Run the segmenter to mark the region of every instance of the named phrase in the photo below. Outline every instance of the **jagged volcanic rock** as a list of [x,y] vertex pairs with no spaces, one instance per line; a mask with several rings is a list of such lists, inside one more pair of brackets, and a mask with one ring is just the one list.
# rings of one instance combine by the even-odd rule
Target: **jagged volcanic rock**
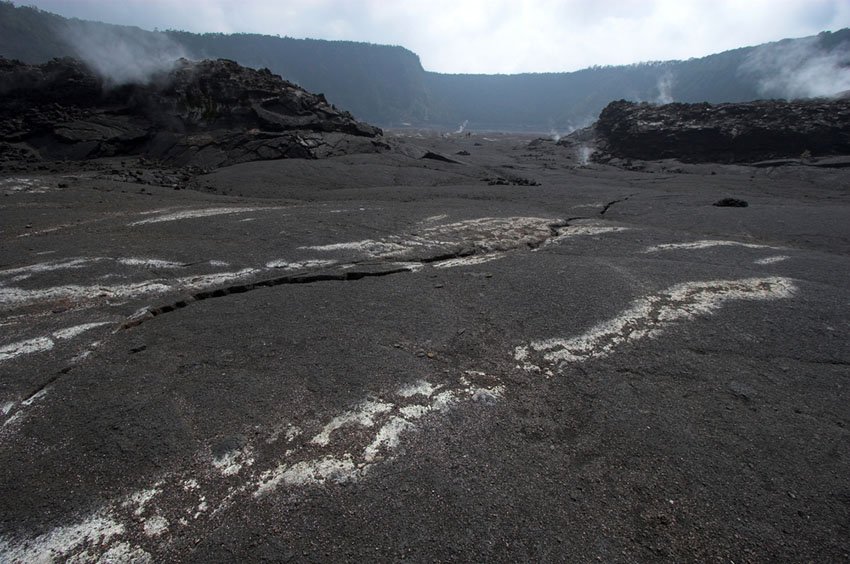
[[136,154],[156,158],[170,164],[212,168],[246,161],[285,158],[315,158],[357,152],[373,152],[385,148],[380,129],[355,120],[351,114],[334,108],[321,94],[314,95],[268,71],[245,68],[230,60],[178,61],[171,70],[152,77],[148,84],[110,85],[74,59],[55,59],[42,65],[29,65],[0,58],[0,158],[19,160],[26,156],[51,160],[65,159],[78,160],[98,157]]
[[595,128],[598,160],[612,157],[651,160],[673,158],[688,162],[744,163],[786,157],[843,155],[850,154],[850,99],[818,99],[802,101],[761,101],[712,105],[707,103],[695,104],[676,103],[661,105],[623,101],[612,102],[601,113]]

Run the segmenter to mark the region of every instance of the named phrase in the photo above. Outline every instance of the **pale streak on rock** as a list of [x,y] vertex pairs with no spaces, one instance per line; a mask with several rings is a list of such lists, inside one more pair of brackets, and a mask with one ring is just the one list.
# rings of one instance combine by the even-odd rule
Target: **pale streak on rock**
[[260,497],[272,492],[281,485],[296,486],[302,486],[319,484],[329,481],[340,483],[354,479],[362,471],[357,468],[349,455],[337,456],[328,455],[317,459],[302,461],[290,466],[286,464],[281,464],[275,469],[262,474],[257,488],[253,497]]
[[[415,431],[417,421],[430,414],[448,410],[464,400],[474,400],[483,393],[494,399],[502,396],[505,388],[495,380],[493,386],[478,385],[465,376],[459,379],[460,387],[432,395],[440,387],[421,381],[401,387],[394,394],[403,401],[419,398],[419,403],[408,404],[381,402],[380,408],[363,420],[369,423],[365,427],[373,427],[380,417],[383,421],[365,445],[358,448],[354,445],[342,445],[345,451],[327,453],[293,463],[283,462],[274,469],[262,473],[255,487],[254,497],[261,497],[270,493],[282,485],[298,486],[323,484],[327,481],[342,482],[360,479],[368,473],[372,466],[384,460],[383,455],[390,457],[400,445],[403,433]],[[364,403],[356,409],[336,417],[325,427],[320,441],[312,440],[309,444],[319,444],[329,450],[334,449],[328,429],[335,430],[343,427],[338,422],[344,420],[346,425],[355,422],[350,414],[363,412]],[[469,377],[488,378],[485,374],[468,372]],[[290,452],[289,456],[297,456],[296,452]]]
[[376,457],[381,449],[386,449],[393,450],[399,446],[401,433],[410,429],[414,426],[413,422],[407,418],[418,419],[425,415],[429,411],[421,406],[415,406],[422,408],[418,410],[408,410],[402,414],[405,416],[396,416],[391,418],[379,429],[371,443],[367,445],[363,453],[363,459],[367,462],[372,462]]
[[561,223],[561,220],[535,217],[515,217],[492,218],[488,217],[461,221],[448,224],[438,225],[424,229],[418,239],[429,245],[441,245],[455,243],[459,240],[471,245],[478,251],[488,252],[495,251],[503,251],[539,243],[552,236],[554,225]]
[[[405,434],[416,431],[419,421],[429,415],[447,410],[465,401],[494,400],[504,395],[505,389],[498,379],[479,372],[468,371],[455,382],[437,385],[422,380],[404,385],[380,400],[367,399],[351,410],[332,418],[311,441],[288,448],[282,459],[261,461],[260,465],[271,469],[250,474],[241,485],[225,489],[211,488],[206,494],[217,496],[219,507],[225,506],[238,496],[253,490],[253,498],[260,498],[283,486],[301,487],[362,479],[378,463],[393,459]],[[540,341],[516,349],[517,360],[528,361],[534,355],[543,355],[549,362],[574,361],[610,353],[616,346],[632,340],[653,335],[674,322],[714,311],[730,299],[769,299],[791,297],[795,291],[794,282],[785,278],[751,278],[753,279],[685,283],[676,285],[661,293],[639,300],[622,314],[577,338]],[[168,526],[188,526],[188,521],[174,517],[171,525],[166,517],[196,509],[195,518],[200,519],[208,507],[199,479],[216,480],[213,474],[192,475],[190,469],[169,478],[171,489],[179,492],[173,500],[165,499],[150,511],[155,516],[138,525],[138,515],[131,516],[132,506],[121,512],[118,505],[109,505],[78,525],[58,527],[46,535],[13,543],[0,538],[0,556],[12,560],[47,560],[68,558],[82,550],[92,551],[93,557],[137,550],[123,538],[129,527],[143,527],[146,534],[162,535]],[[148,489],[128,497],[136,500],[135,507],[142,506],[155,495]],[[184,496],[190,492],[196,501],[186,507]],[[361,427],[354,433],[342,432],[350,426]],[[286,438],[293,440],[300,434],[294,429]],[[376,430],[364,437],[363,428]]]
[[[431,413],[448,409],[460,399],[460,393],[453,391],[446,391],[437,395],[430,404],[404,406],[398,409],[399,415],[391,417],[378,431],[370,444],[366,446],[362,454],[363,459],[368,463],[372,463],[382,450],[391,451],[399,446],[402,433],[415,428],[415,421]],[[471,391],[475,387],[468,383],[466,389],[471,397],[479,390]]]
[[301,247],[299,248],[323,252],[344,251],[352,251],[374,258],[402,258],[405,254],[426,249],[434,249],[460,246],[471,248],[475,252],[487,253],[538,245],[553,234],[552,229],[562,220],[531,217],[508,217],[498,218],[486,217],[455,222],[447,224],[429,225],[425,224],[413,234],[390,235],[381,239],[372,239],[323,245]]
[[55,345],[54,339],[64,340],[68,340],[96,327],[110,323],[108,322],[93,322],[79,325],[55,331],[52,335],[53,338],[44,336],[6,345],[0,347],[0,363],[22,355],[31,354],[48,351],[53,349]]
[[8,305],[23,305],[43,301],[66,299],[89,300],[97,298],[124,298],[153,293],[164,293],[173,287],[163,281],[156,280],[137,283],[118,285],[68,285],[34,289],[27,289],[12,287],[0,287],[0,303]]
[[322,268],[331,266],[337,264],[337,260],[319,259],[308,259],[310,260],[296,261],[274,260],[265,264],[266,268],[273,268],[287,270],[300,270],[314,268]]
[[785,255],[777,255],[755,260],[754,263],[758,265],[766,265],[775,264],[789,259],[792,257]]
[[411,420],[420,418],[433,410],[432,405],[408,405],[400,408],[399,412],[403,418]]
[[149,268],[181,268],[186,266],[182,263],[158,259],[132,258],[120,258],[116,260],[120,264],[127,266],[139,266]]
[[420,380],[407,385],[403,386],[396,392],[400,397],[409,398],[416,395],[421,395],[429,398],[433,393],[443,386],[438,385],[434,385],[424,380]]
[[128,496],[121,506],[127,508],[133,508],[134,515],[141,516],[145,512],[147,504],[161,492],[162,481],[155,483],[152,487],[138,491]]
[[86,359],[93,354],[94,350],[99,347],[103,343],[100,341],[94,341],[89,344],[87,349],[82,351],[73,357],[72,356],[71,363],[77,363],[81,362]]
[[40,337],[6,345],[0,347],[0,362],[5,362],[21,355],[29,354],[51,350],[54,346],[54,341],[48,337]]
[[628,227],[611,225],[591,224],[578,224],[560,228],[556,237],[552,239],[554,241],[560,239],[579,236],[590,236],[611,233],[617,233],[632,230]]
[[781,247],[776,247],[760,244],[742,242],[725,240],[701,240],[692,242],[661,244],[648,247],[642,252],[647,253],[652,253],[671,250],[698,250],[715,247],[738,247],[754,249],[781,249]]
[[133,266],[149,268],[182,268],[185,264],[161,259],[130,257],[126,258],[92,257],[77,257],[67,259],[33,264],[4,270],[0,270],[0,277],[15,276],[14,281],[23,280],[36,274],[64,270],[81,269],[86,268],[94,264],[106,261],[112,261],[125,266]]
[[582,362],[594,358],[605,357],[621,346],[640,339],[657,336],[660,332],[676,322],[715,312],[729,300],[758,300],[790,298],[797,291],[793,281],[787,278],[767,277],[735,280],[722,280],[680,283],[657,294],[638,299],[626,310],[614,318],[597,325],[582,335],[570,338],[555,338],[536,341],[515,348],[514,357],[526,370],[541,370],[541,366],[532,363],[532,356],[541,356],[544,362],[553,364]]
[[[190,526],[202,529],[212,517],[239,500],[261,499],[281,487],[305,487],[363,479],[375,465],[388,462],[396,454],[405,433],[415,432],[418,421],[431,414],[447,410],[464,401],[475,401],[482,393],[497,399],[505,392],[498,379],[479,372],[468,371],[455,382],[437,385],[422,380],[407,384],[388,394],[391,400],[381,401],[367,398],[353,409],[333,418],[313,440],[291,447],[281,459],[259,460],[259,464],[269,469],[248,474],[239,484],[221,488],[214,480],[233,480],[233,473],[196,473],[193,469],[176,473],[104,507],[93,516],[76,525],[56,528],[46,535],[32,539],[0,539],[0,559],[22,555],[21,560],[75,560],[86,562],[124,554],[145,559],[150,555],[131,543],[136,534],[144,534],[154,543],[162,543],[169,531]],[[364,437],[361,430],[351,434],[343,433],[344,429],[353,425],[362,428],[378,427]],[[289,442],[301,435],[300,429],[290,426],[286,433]],[[240,451],[243,459],[252,450],[249,445]],[[237,457],[225,457],[230,464]]]
[[414,273],[421,271],[425,266],[425,264],[421,262],[394,262],[389,264],[392,266],[402,268]]
[[13,426],[22,420],[24,415],[22,411],[18,411],[3,423],[3,428],[9,426]]
[[144,520],[144,533],[150,537],[154,537],[164,534],[168,529],[169,521],[160,515],[156,515]]
[[490,254],[478,255],[448,259],[433,263],[433,267],[441,269],[458,267],[482,264],[503,258],[505,255],[502,253],[488,253]]
[[291,425],[286,429],[285,435],[286,441],[290,442],[296,438],[301,435],[302,431],[300,427]]
[[219,208],[209,208],[193,210],[187,210],[161,215],[154,217],[129,223],[128,226],[132,227],[142,225],[176,221],[187,219],[191,219],[209,217],[219,215],[223,215],[245,213],[267,210],[274,210],[281,209],[281,207],[221,207]]
[[41,399],[46,396],[48,392],[47,388],[43,388],[25,400],[21,402],[22,406],[28,407]]
[[0,560],[7,562],[52,562],[65,559],[70,556],[73,551],[84,546],[91,547],[104,546],[111,538],[123,534],[125,530],[125,526],[111,517],[103,514],[96,514],[77,524],[57,527],[49,532],[27,541],[13,544],[7,539],[0,538]]
[[246,268],[238,271],[190,276],[173,279],[155,279],[137,283],[114,285],[69,285],[35,289],[27,289],[12,287],[0,287],[0,303],[8,305],[23,305],[43,301],[66,299],[73,299],[84,301],[100,298],[109,299],[128,299],[153,294],[160,294],[175,290],[198,290],[254,276],[262,272],[262,269]]
[[[25,418],[27,412],[25,408],[31,407],[32,405],[46,397],[48,393],[48,388],[46,386],[20,402],[20,408],[10,417],[4,422],[2,428],[8,427],[11,429]],[[4,415],[7,415],[15,405],[11,401],[8,405],[8,409],[7,411],[4,405]]]
[[392,409],[393,405],[388,403],[374,400],[366,400],[355,409],[344,413],[335,417],[327,424],[324,427],[320,433],[312,438],[310,442],[320,446],[325,446],[330,442],[331,434],[335,431],[347,425],[358,425],[366,427],[371,427],[374,423],[375,417]]
[[243,449],[235,449],[227,452],[219,457],[213,458],[212,465],[225,476],[237,475],[243,467],[253,465],[254,459],[251,455],[253,450],[249,445]]
[[633,230],[632,228],[601,223],[595,221],[591,222],[587,222],[572,224],[558,228],[556,235],[546,240],[542,246],[533,251],[537,251],[543,248],[558,244],[569,238],[594,236],[611,233],[616,233]]
[[26,266],[0,270],[0,276],[12,276],[24,274],[36,274],[61,270],[77,269],[84,268],[94,263],[105,259],[98,257],[79,257],[68,259],[39,263]]
[[190,478],[182,482],[182,488],[186,491],[190,491],[199,489],[199,484],[196,478]]
[[56,188],[45,185],[41,179],[33,178],[11,178],[0,181],[0,189],[3,189],[5,195],[12,195],[18,193],[41,194],[52,191]]
[[430,216],[426,218],[421,222],[423,223],[433,223],[439,221],[441,221],[448,218],[448,214],[439,214],[441,215]]
[[394,253],[399,253],[406,250],[406,247],[397,243],[368,239],[358,241],[312,246],[307,246],[299,247],[299,249],[326,252],[349,250],[356,251],[371,255],[378,256],[390,255]]
[[53,337],[61,340],[65,340],[73,338],[81,334],[97,327],[109,324],[108,320],[100,322],[93,322],[70,327],[53,332]]

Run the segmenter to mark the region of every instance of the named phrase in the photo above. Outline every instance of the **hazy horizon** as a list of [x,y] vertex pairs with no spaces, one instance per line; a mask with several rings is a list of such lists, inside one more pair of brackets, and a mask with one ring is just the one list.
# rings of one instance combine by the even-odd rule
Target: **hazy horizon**
[[63,16],[150,29],[171,29],[202,33],[254,33],[316,39],[357,41],[406,47],[418,55],[425,69],[437,73],[508,74],[543,72],[569,72],[589,67],[702,57],[719,52],[787,38],[809,36],[824,31],[834,31],[850,24],[850,3],[839,0],[801,0],[737,2],[678,2],[674,0],[598,2],[539,0],[520,2],[471,0],[460,2],[414,0],[396,3],[367,0],[355,2],[340,0],[244,1],[237,6],[222,0],[129,0],[119,3],[106,0],[31,0],[26,4]]

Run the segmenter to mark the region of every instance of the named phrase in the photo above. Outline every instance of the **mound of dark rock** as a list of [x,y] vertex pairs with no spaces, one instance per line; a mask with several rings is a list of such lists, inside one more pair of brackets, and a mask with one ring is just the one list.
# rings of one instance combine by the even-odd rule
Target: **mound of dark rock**
[[374,152],[386,148],[380,129],[355,120],[352,115],[329,104],[322,94],[314,95],[266,70],[249,69],[229,60],[178,61],[172,69],[153,76],[148,84],[111,85],[74,59],[55,59],[43,65],[29,65],[0,58],[0,159],[15,160],[22,154],[35,154],[45,160],[75,160],[124,155],[140,155],[178,166],[217,167],[255,160],[287,158],[316,158],[358,152]]
[[815,157],[850,154],[850,99],[818,99],[795,101],[763,101],[711,105],[707,103],[694,104],[676,103],[661,105],[623,101],[613,102],[603,109],[595,126],[597,159],[624,158],[651,160],[674,158],[686,162],[748,163],[806,155]]
[[748,207],[748,202],[743,200],[729,197],[717,201],[712,204],[713,206],[720,207]]
[[448,163],[453,164],[462,164],[457,161],[446,156],[432,151],[428,151],[420,158],[425,159],[434,160]]

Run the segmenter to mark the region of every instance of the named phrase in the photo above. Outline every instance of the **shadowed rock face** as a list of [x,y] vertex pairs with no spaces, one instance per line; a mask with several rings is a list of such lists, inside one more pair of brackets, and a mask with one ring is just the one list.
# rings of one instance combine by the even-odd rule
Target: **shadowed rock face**
[[377,151],[384,147],[379,129],[355,120],[351,114],[331,106],[321,94],[314,95],[266,70],[248,69],[228,60],[178,61],[172,70],[152,77],[150,83],[111,86],[74,59],[55,59],[43,65],[29,65],[0,58],[0,154],[19,159],[22,153],[45,159],[82,159],[138,153],[176,165],[192,165],[211,168],[255,160],[286,158],[318,158],[340,154]]
[[674,158],[687,162],[713,162],[740,163],[787,157],[799,157],[803,154],[818,156],[850,154],[850,99],[827,100],[820,99],[808,101],[763,101],[719,105],[678,103],[659,105],[622,101],[612,102],[602,111],[595,127],[600,157],[634,158],[648,160]]

